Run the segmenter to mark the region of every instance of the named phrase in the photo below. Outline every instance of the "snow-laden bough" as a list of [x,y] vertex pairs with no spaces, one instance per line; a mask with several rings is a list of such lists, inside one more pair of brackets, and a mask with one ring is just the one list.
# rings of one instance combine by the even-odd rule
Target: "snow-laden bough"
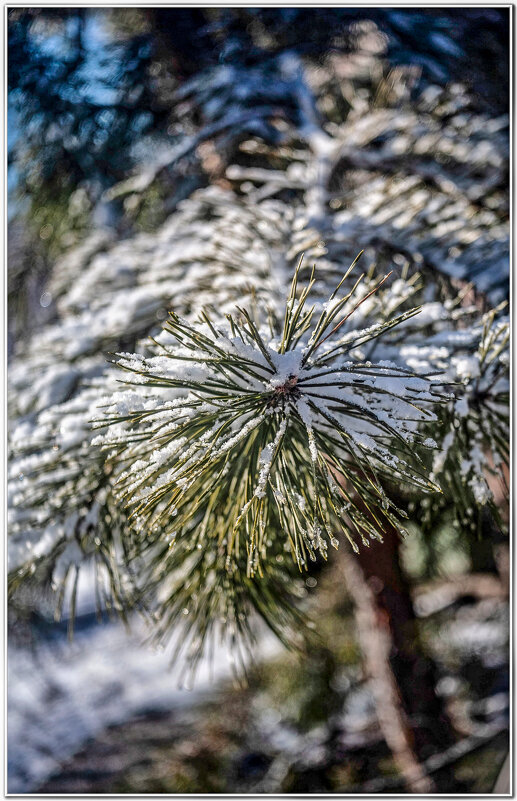
[[279,540],[301,570],[345,536],[355,551],[373,538],[381,540],[386,525],[395,525],[402,533],[406,512],[395,505],[388,490],[393,482],[409,484],[423,492],[440,489],[426,475],[418,455],[419,448],[436,447],[433,440],[420,434],[421,425],[437,420],[434,405],[444,400],[429,376],[418,375],[391,362],[359,362],[350,352],[419,312],[415,308],[388,321],[342,335],[341,328],[367,296],[353,298],[357,285],[340,297],[342,282],[318,312],[307,304],[315,273],[307,286],[298,293],[298,270],[293,280],[281,330],[263,327],[245,308],[217,323],[204,313],[196,324],[171,313],[162,334],[155,340],[156,355],[119,354],[118,365],[130,374],[123,390],[107,400],[100,426],[109,426],[96,442],[107,449],[117,477],[114,491],[129,510],[135,539],[143,544],[165,542],[169,551],[181,540],[191,550],[211,548],[231,574],[245,561],[247,577],[262,576],[270,551],[276,557]]

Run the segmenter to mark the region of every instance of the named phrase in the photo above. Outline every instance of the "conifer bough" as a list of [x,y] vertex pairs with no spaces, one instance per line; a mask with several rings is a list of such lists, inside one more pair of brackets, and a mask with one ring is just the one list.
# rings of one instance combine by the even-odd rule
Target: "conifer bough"
[[[105,416],[95,424],[110,427],[97,439],[107,450],[115,475],[115,493],[129,512],[128,553],[145,563],[149,582],[158,584],[175,573],[174,591],[165,594],[164,609],[191,602],[199,619],[199,589],[205,595],[211,569],[231,583],[235,594],[243,590],[242,581],[256,588],[278,571],[289,551],[300,572],[345,536],[355,551],[373,538],[381,540],[387,521],[403,532],[402,518],[408,517],[391,499],[386,485],[393,482],[411,484],[420,491],[438,490],[425,474],[418,447],[434,448],[434,441],[419,434],[420,425],[437,419],[432,405],[443,400],[430,379],[387,361],[374,363],[355,360],[352,352],[418,312],[418,307],[368,329],[353,330],[350,317],[371,292],[355,300],[360,278],[349,291],[342,290],[353,264],[326,303],[309,307],[308,301],[315,278],[314,268],[308,286],[298,291],[300,261],[288,295],[283,322],[268,316],[267,326],[260,324],[260,314],[237,308],[237,314],[215,322],[204,312],[197,323],[189,323],[172,312],[161,335],[155,339],[156,355],[119,354],[118,365],[130,374],[123,390],[105,401]],[[212,606],[205,600],[204,618],[209,629]],[[271,626],[264,606],[251,602]],[[198,591],[189,593],[198,570]],[[188,604],[180,610],[187,616],[191,610]]]

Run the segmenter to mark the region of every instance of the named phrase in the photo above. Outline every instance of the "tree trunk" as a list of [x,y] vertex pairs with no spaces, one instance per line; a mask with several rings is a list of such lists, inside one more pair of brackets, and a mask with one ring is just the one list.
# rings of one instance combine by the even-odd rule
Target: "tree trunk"
[[[421,650],[409,584],[403,574],[399,560],[399,536],[393,528],[387,527],[383,543],[374,541],[369,548],[362,548],[357,556],[348,552],[342,556],[346,583],[354,603],[359,642],[364,656],[366,669],[371,679],[381,728],[410,792],[451,791],[450,777],[447,771],[435,777],[434,782],[423,773],[420,763],[433,754],[444,750],[455,742],[455,736],[441,701],[435,692],[436,673],[434,664]],[[417,789],[427,784],[428,790]]]
[[383,620],[379,618],[379,609],[376,595],[371,582],[366,581],[365,576],[356,558],[347,551],[342,556],[341,561],[347,587],[354,601],[358,638],[365,662],[366,671],[369,676],[374,697],[379,724],[385,740],[392,752],[395,763],[410,792],[429,793],[435,789],[432,780],[426,774],[420,763],[415,747],[416,743],[404,707],[400,690],[390,664],[390,654],[392,646],[392,640],[389,628]]
[[390,662],[399,687],[404,708],[411,721],[417,751],[421,759],[425,759],[438,749],[442,749],[454,741],[450,725],[442,704],[435,692],[436,676],[434,664],[422,652],[417,629],[417,622],[414,611],[408,582],[402,572],[399,559],[399,535],[390,526],[385,532],[383,544],[374,540],[369,548],[362,548],[356,558],[361,567],[366,581],[370,587],[376,600],[378,626],[388,632],[392,643]]

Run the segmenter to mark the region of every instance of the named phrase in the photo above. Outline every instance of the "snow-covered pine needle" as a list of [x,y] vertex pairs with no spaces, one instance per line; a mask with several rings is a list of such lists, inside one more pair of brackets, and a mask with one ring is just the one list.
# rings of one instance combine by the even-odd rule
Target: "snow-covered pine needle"
[[348,319],[360,305],[354,295],[359,282],[340,300],[335,293],[314,321],[314,308],[306,307],[315,273],[307,286],[298,293],[299,266],[294,277],[279,334],[274,338],[243,308],[223,321],[203,316],[192,324],[172,312],[156,342],[156,356],[119,354],[118,364],[127,374],[126,389],[105,401],[104,416],[95,422],[99,428],[110,426],[97,439],[107,451],[116,477],[115,492],[129,513],[133,557],[151,553],[154,579],[180,567],[173,554],[181,553],[181,560],[208,558],[223,575],[246,577],[248,581],[268,576],[282,561],[287,550],[301,572],[345,536],[355,551],[373,538],[381,540],[388,523],[403,531],[401,519],[408,516],[390,500],[388,484],[411,484],[421,492],[438,489],[424,472],[414,446],[420,442],[419,426],[437,419],[433,406],[442,400],[429,379],[389,362],[372,363],[353,360],[350,351],[357,341],[368,342],[414,314],[416,310],[364,330],[339,336],[340,320]]
[[[444,501],[453,507],[457,526],[481,534],[485,508],[489,509],[494,520],[503,531],[507,527],[500,513],[500,502],[495,502],[493,489],[497,486],[500,497],[508,497],[506,473],[509,461],[509,350],[510,328],[508,319],[499,317],[499,308],[484,314],[478,349],[469,355],[451,350],[449,378],[457,383],[454,401],[443,407],[441,414],[442,444],[434,455],[431,475],[439,481],[444,493]],[[433,525],[434,517],[429,511],[421,523]]]

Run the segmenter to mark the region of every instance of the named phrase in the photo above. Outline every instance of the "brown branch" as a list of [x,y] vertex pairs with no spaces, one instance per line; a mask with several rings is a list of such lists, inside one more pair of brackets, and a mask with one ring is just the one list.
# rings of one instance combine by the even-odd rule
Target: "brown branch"
[[370,677],[380,727],[386,742],[392,752],[395,763],[410,792],[428,793],[434,791],[434,784],[426,774],[415,753],[412,732],[406,716],[390,664],[391,640],[388,627],[379,624],[378,618],[379,612],[373,591],[365,579],[363,572],[357,560],[348,551],[343,553],[341,563],[345,578],[347,589],[352,597],[356,608],[357,637],[364,656],[366,669]]
[[[445,767],[453,764],[468,754],[473,752],[484,746],[503,732],[507,731],[507,727],[503,725],[486,725],[480,727],[476,733],[459,741],[440,753],[431,756],[421,764],[425,776],[429,778],[431,774]],[[347,793],[356,792],[376,794],[388,790],[392,790],[403,785],[403,780],[398,777],[386,777],[372,780],[361,785],[346,788]],[[502,767],[492,793],[509,793],[509,761],[508,756]]]
[[446,580],[429,582],[414,589],[412,593],[416,610],[419,617],[427,617],[446,608],[463,596],[469,595],[481,600],[487,598],[499,599],[503,600],[508,597],[508,588],[497,576],[483,573],[473,573]]

